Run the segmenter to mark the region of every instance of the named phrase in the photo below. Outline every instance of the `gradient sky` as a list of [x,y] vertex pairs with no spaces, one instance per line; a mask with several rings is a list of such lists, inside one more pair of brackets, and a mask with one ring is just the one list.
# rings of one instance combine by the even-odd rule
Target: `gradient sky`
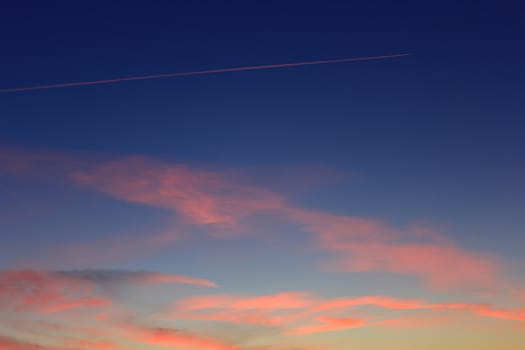
[[183,1],[83,3],[22,1],[3,6],[0,15],[0,89],[144,75],[406,53],[413,55],[391,59],[196,76],[0,94],[0,350],[372,350],[387,349],[516,350],[525,348],[525,234],[524,88],[525,27],[519,1],[414,2]]

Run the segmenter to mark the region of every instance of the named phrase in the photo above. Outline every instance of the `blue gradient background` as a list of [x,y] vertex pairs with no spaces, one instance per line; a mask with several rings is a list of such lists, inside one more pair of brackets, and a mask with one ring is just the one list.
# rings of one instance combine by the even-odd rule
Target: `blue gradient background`
[[[251,174],[289,168],[290,173],[280,189],[302,208],[382,219],[397,225],[419,220],[446,232],[458,245],[495,254],[509,260],[517,276],[522,276],[525,214],[525,125],[524,12],[520,1],[384,2],[225,1],[93,2],[20,1],[2,5],[0,16],[0,88],[140,75],[410,52],[414,55],[406,58],[166,79],[18,93],[0,94],[0,146],[10,148],[98,152],[112,155],[143,154],[193,166],[235,167]],[[139,234],[162,229],[170,219],[166,213],[142,204],[124,202],[77,188],[0,175],[1,246],[7,247],[0,257],[2,267],[58,243],[69,244],[121,234]],[[226,292],[276,293],[280,286],[304,290],[313,284],[321,294],[336,297],[342,291],[382,293],[383,288],[411,298],[426,292],[412,285],[412,278],[378,274],[373,276],[352,275],[352,279],[333,279],[332,275],[301,276],[305,261],[322,262],[324,253],[303,250],[292,245],[296,233],[291,227],[281,245],[268,247],[266,252],[242,255],[246,265],[230,252],[256,252],[260,244],[253,236],[235,241],[205,243],[190,251],[182,247],[120,267],[157,270],[184,265],[186,274],[221,280]],[[300,190],[293,188],[295,174],[303,165],[334,176],[336,181],[321,179]],[[260,284],[246,286],[242,277],[256,273]],[[364,331],[362,340],[374,337]]]

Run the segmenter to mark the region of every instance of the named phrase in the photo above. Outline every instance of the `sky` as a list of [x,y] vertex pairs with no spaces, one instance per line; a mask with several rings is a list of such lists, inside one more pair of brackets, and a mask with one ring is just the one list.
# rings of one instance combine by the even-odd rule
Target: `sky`
[[[114,1],[110,2],[20,1],[4,5],[0,14],[0,235],[0,348],[8,350],[373,350],[386,349],[517,350],[525,348],[525,237],[524,84],[525,26],[519,1],[392,2],[370,1]],[[143,76],[402,54],[410,55],[380,59],[208,74],[12,92],[5,89]]]

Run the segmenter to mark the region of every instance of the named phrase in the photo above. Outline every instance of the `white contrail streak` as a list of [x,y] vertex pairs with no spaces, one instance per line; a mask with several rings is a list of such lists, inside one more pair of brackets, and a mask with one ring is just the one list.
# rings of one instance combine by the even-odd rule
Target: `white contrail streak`
[[401,53],[388,55],[348,58],[298,62],[279,64],[223,68],[207,70],[160,74],[114,78],[110,79],[87,81],[83,81],[64,83],[8,88],[0,89],[0,93],[19,92],[37,90],[52,89],[103,84],[109,84],[130,81],[169,78],[199,75],[213,74],[233,72],[270,69],[294,67],[312,65],[328,64],[350,62],[363,61],[378,60],[403,57],[410,56],[410,53]]

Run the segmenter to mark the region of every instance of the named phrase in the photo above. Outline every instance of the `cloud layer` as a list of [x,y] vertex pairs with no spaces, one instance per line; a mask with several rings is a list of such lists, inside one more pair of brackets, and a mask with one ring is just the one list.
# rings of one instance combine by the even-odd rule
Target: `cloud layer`
[[[95,191],[115,200],[139,204],[160,210],[170,218],[166,229],[132,236],[123,234],[91,241],[87,238],[77,244],[59,245],[42,254],[20,262],[20,266],[35,266],[52,260],[64,266],[79,265],[79,269],[9,269],[0,271],[0,346],[9,350],[36,350],[147,349],[272,350],[313,349],[304,346],[312,336],[356,331],[367,328],[431,327],[439,319],[450,323],[483,320],[511,327],[524,327],[525,311],[513,297],[521,292],[520,282],[507,276],[507,265],[501,257],[459,246],[447,236],[430,228],[411,223],[400,227],[382,219],[332,213],[303,207],[281,194],[251,183],[249,177],[231,171],[168,163],[145,156],[122,157],[2,151],[0,155],[0,171],[10,176],[55,184],[59,182],[87,191]],[[203,278],[149,271],[106,268],[91,269],[81,268],[94,262],[98,265],[132,261],[139,256],[152,256],[181,244],[181,237],[196,235],[195,239],[183,243],[191,254],[191,244],[208,244],[211,255],[215,242],[234,242],[247,236],[263,245],[291,228],[298,239],[292,244],[323,253],[331,270],[368,274],[381,272],[396,276],[410,276],[429,292],[432,297],[406,298],[388,295],[322,296],[315,289],[296,291],[283,287],[284,291],[262,294],[231,293],[230,287]],[[166,291],[165,284],[185,285],[208,293],[180,297]],[[141,291],[141,302],[133,302],[118,293],[112,293],[114,286],[129,291]],[[432,301],[435,295],[447,296],[451,291],[465,297],[454,301]],[[303,260],[299,264],[305,273],[328,273]],[[241,282],[247,286],[258,278],[255,272]],[[478,302],[482,295],[492,296],[490,301]],[[250,334],[245,337],[233,336],[232,332],[238,334]]]

